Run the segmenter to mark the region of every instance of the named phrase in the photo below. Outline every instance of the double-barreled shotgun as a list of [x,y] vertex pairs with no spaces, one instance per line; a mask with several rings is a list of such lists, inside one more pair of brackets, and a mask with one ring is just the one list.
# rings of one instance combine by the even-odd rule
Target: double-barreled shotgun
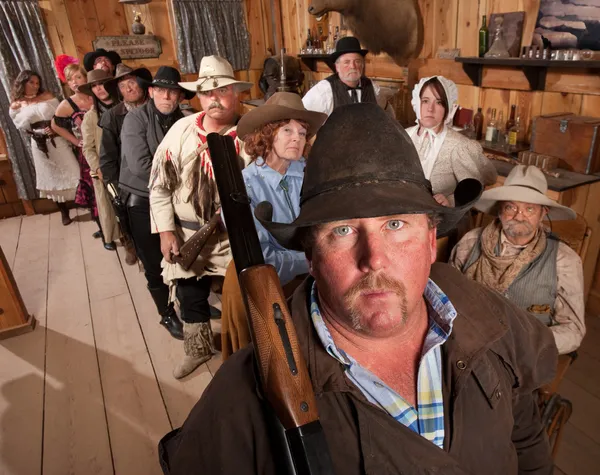
[[257,372],[260,376],[259,384],[265,404],[264,410],[269,429],[269,437],[278,475],[333,475],[331,458],[318,415],[315,397],[306,364],[300,351],[296,333],[284,296],[277,273],[273,267],[265,264],[256,230],[233,139],[216,133],[210,133],[207,140],[223,213],[226,220],[231,248],[247,312],[254,348]]

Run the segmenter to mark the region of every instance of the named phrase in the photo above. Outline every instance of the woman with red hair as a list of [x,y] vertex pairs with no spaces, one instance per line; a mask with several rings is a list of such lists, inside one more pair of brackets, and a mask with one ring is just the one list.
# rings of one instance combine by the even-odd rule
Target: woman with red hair
[[[310,148],[309,141],[326,120],[327,114],[305,110],[301,98],[296,93],[280,92],[270,97],[264,105],[253,110],[242,117],[237,126],[238,135],[244,142],[244,150],[252,161],[242,172],[252,209],[262,201],[269,201],[273,207],[273,221],[288,223],[294,221],[299,213],[300,194],[304,175],[305,159]],[[221,347],[223,360],[249,343],[250,339],[244,306],[233,260],[227,270],[223,286]],[[308,264],[304,253],[283,248],[255,218],[255,224],[266,263],[274,266],[283,285],[297,286],[296,277],[308,274]]]

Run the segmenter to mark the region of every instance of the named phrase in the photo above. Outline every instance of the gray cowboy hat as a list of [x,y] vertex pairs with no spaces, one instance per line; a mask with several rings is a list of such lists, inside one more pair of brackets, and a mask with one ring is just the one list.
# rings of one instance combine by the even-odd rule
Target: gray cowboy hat
[[265,104],[254,109],[242,116],[237,126],[237,135],[243,140],[247,135],[256,131],[266,124],[281,120],[298,120],[308,123],[308,136],[314,135],[327,118],[327,114],[307,110],[304,106],[302,100],[298,94],[287,92],[277,92],[268,99]]
[[115,73],[115,77],[105,83],[105,88],[110,95],[114,97],[119,97],[118,92],[118,84],[125,76],[135,76],[138,83],[142,88],[146,89],[147,87],[143,81],[150,82],[152,81],[152,73],[146,68],[138,68],[134,69],[122,63],[117,65]]
[[78,87],[78,91],[89,96],[94,96],[92,90],[92,86],[99,84],[104,84],[113,78],[113,77],[110,73],[104,70],[100,69],[95,69],[97,70],[92,70],[87,73],[87,82],[84,84]]
[[182,91],[186,100],[190,100],[195,96],[195,92],[190,91],[183,88],[179,85],[181,78],[179,71],[175,68],[167,66],[161,66],[156,73],[152,81],[147,81],[141,78],[138,82],[142,83],[146,87],[157,87],[171,89],[176,89]]
[[560,204],[546,196],[548,187],[546,178],[541,170],[535,166],[517,165],[511,171],[506,178],[503,185],[484,191],[481,197],[474,207],[478,210],[485,213],[493,213],[499,201],[514,201],[541,205],[548,208],[548,217],[553,220],[569,220],[577,218],[574,210]]
[[481,195],[482,185],[478,180],[468,179],[459,182],[454,192],[456,207],[446,207],[437,203],[433,196],[430,182],[425,178],[417,151],[405,130],[376,104],[362,103],[346,105],[335,109],[320,129],[307,161],[300,203],[300,212],[298,218],[290,224],[272,222],[272,205],[267,202],[258,203],[254,215],[284,248],[301,251],[302,229],[313,225],[347,219],[365,218],[405,214],[436,213],[441,220],[437,230],[438,236],[442,236],[454,228],[459,221]]

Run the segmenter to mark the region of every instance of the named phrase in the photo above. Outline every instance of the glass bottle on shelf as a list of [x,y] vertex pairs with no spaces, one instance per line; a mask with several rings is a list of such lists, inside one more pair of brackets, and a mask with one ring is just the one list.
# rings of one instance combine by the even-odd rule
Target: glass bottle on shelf
[[488,51],[484,56],[486,58],[509,58],[510,56],[506,43],[504,39],[503,28],[503,16],[499,16],[495,18],[495,27],[493,41]]
[[335,32],[333,38],[333,48],[335,51],[336,44],[337,46],[337,41],[338,41],[340,36],[339,31],[339,26],[336,26],[335,28]]
[[520,132],[520,116],[517,116],[516,121],[508,132],[508,145],[510,150],[512,151],[516,150],[517,142],[518,144],[518,139]]
[[313,52],[313,42],[311,34],[311,29],[309,28],[307,33],[306,46],[306,53],[308,54],[312,54]]
[[496,123],[497,133],[497,137],[496,144],[502,147],[504,146],[505,142],[505,138],[504,119],[503,112],[504,111],[500,110],[498,115],[498,119]]
[[489,33],[487,26],[487,19],[486,15],[483,15],[482,20],[482,25],[479,31],[479,57],[484,57],[484,56],[488,49]]
[[505,128],[506,134],[508,134],[510,130],[514,125],[515,124],[516,108],[517,107],[514,103],[511,107],[510,116],[506,123]]
[[478,107],[477,113],[475,115],[473,119],[473,123],[475,131],[475,139],[478,141],[482,140],[483,136],[483,119],[482,108]]
[[493,144],[497,142],[498,134],[497,124],[496,119],[496,111],[495,107],[492,111],[491,118],[487,125],[485,139],[487,144]]

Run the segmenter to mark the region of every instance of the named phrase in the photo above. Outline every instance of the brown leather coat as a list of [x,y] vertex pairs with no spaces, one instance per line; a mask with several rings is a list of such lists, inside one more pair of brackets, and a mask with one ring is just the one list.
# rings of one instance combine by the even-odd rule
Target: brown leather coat
[[[444,451],[413,432],[367,401],[360,391],[344,376],[343,369],[323,348],[314,330],[307,311],[307,286],[301,286],[294,294],[291,307],[302,351],[306,359],[316,395],[321,421],[338,475],[376,474],[483,474],[487,475],[534,474],[551,474],[553,470],[546,436],[541,426],[533,391],[553,378],[558,355],[550,330],[498,294],[470,281],[446,264],[434,264],[431,277],[448,296],[458,312],[450,339],[443,345],[445,424]],[[173,475],[215,474],[276,474],[254,375],[252,346],[235,354],[222,366],[181,429],[164,438],[161,448],[164,472]]]

